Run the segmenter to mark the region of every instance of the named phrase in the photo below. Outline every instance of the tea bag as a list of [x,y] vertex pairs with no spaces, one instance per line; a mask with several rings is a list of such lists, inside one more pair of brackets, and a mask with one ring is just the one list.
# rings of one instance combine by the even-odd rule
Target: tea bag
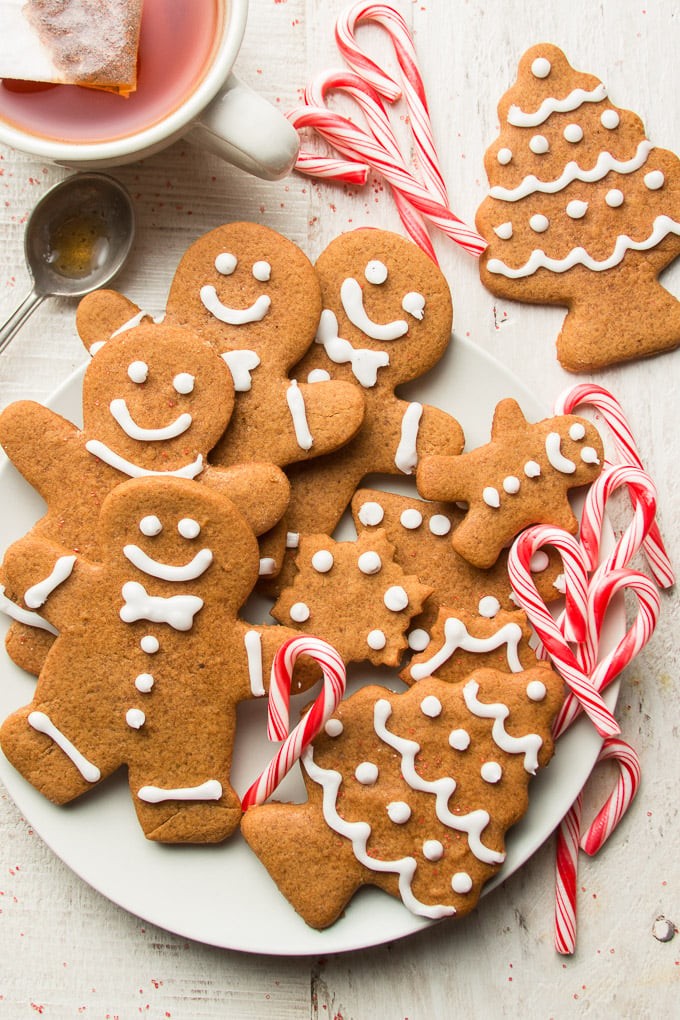
[[135,90],[137,57],[143,0],[0,0],[0,79],[77,84],[104,89],[126,95]]

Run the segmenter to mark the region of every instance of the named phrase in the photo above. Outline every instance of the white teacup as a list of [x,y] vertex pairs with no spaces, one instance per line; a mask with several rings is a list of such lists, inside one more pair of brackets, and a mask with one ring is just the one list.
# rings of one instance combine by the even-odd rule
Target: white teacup
[[299,144],[296,130],[275,108],[231,73],[244,35],[249,0],[146,0],[140,42],[140,71],[137,91],[128,99],[95,90],[62,85],[26,91],[12,91],[0,85],[0,141],[12,147],[76,169],[101,169],[132,162],[158,152],[183,136],[236,166],[263,179],[275,180],[284,176],[295,162]]

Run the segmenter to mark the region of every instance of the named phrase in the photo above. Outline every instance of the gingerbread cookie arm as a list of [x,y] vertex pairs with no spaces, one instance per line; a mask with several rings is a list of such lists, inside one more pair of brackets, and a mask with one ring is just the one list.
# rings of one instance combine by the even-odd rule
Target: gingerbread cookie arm
[[273,464],[260,463],[235,464],[227,468],[219,468],[208,465],[201,476],[202,483],[220,492],[233,502],[246,519],[256,535],[260,535],[274,527],[281,519],[288,505],[290,494],[290,486],[284,473]]
[[[272,665],[277,651],[289,638],[298,637],[300,632],[280,625],[251,625],[240,620],[236,625],[237,643],[243,651],[239,654],[240,668],[234,671],[234,677],[238,676],[233,692],[234,701],[239,701],[264,696],[269,689]],[[321,676],[318,666],[310,659],[303,657],[296,664],[291,686],[291,693],[295,694],[308,690]]]
[[5,583],[5,597],[11,600],[15,607],[5,605],[5,612],[20,622],[47,630],[54,634],[64,626],[77,621],[81,614],[81,600],[88,604],[98,572],[97,566],[74,554],[65,554],[63,549],[55,543],[35,537],[30,534],[11,545],[5,554],[3,565],[3,579]]
[[34,401],[18,401],[8,406],[0,416],[0,442],[8,457],[26,480],[48,502],[54,493],[61,491],[64,477],[71,472],[74,459],[89,467],[91,461],[80,439],[81,433],[73,424],[51,410]]

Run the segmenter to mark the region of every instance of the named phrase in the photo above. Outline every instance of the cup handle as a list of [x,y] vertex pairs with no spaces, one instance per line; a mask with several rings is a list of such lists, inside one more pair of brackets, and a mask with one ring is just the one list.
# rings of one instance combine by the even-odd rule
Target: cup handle
[[266,180],[277,180],[285,176],[293,167],[299,150],[299,140],[297,132],[290,122],[266,100],[251,89],[232,73],[220,92],[204,110],[185,135],[188,140],[210,151],[243,170]]

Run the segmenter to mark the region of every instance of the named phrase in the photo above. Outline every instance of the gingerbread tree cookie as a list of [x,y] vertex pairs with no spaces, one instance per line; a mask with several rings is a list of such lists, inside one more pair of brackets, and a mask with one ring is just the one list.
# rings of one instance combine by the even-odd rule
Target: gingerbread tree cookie
[[453,549],[475,566],[487,568],[495,563],[501,551],[521,530],[532,524],[552,524],[575,534],[579,525],[567,498],[569,490],[592,482],[601,472],[604,457],[602,441],[594,425],[587,420],[573,415],[562,415],[529,424],[515,399],[505,399],[498,404],[493,419],[490,442],[457,457],[433,456],[424,458],[418,467],[417,486],[423,498],[467,503],[468,507],[464,520],[452,533]]
[[401,695],[376,686],[361,689],[340,704],[321,735],[302,754],[308,798],[305,804],[267,804],[248,808],[241,823],[244,836],[289,901],[310,926],[323,928],[333,923],[360,885],[375,885],[398,898],[416,915],[434,919],[466,914],[475,906],[484,882],[499,870],[505,856],[504,835],[527,809],[529,780],[552,756],[551,725],[563,698],[562,680],[549,668],[514,674],[479,669],[463,684],[449,684],[429,677]]
[[652,145],[637,114],[613,106],[601,81],[592,75],[574,71],[559,48],[542,43],[529,49],[520,61],[517,81],[499,102],[500,136],[486,152],[485,165],[491,189],[477,213],[476,225],[489,244],[480,261],[481,282],[495,295],[515,300],[569,307],[557,344],[557,356],[565,369],[580,372],[673,349],[680,344],[680,303],[657,280],[658,275],[680,252],[680,164],[675,154]]

